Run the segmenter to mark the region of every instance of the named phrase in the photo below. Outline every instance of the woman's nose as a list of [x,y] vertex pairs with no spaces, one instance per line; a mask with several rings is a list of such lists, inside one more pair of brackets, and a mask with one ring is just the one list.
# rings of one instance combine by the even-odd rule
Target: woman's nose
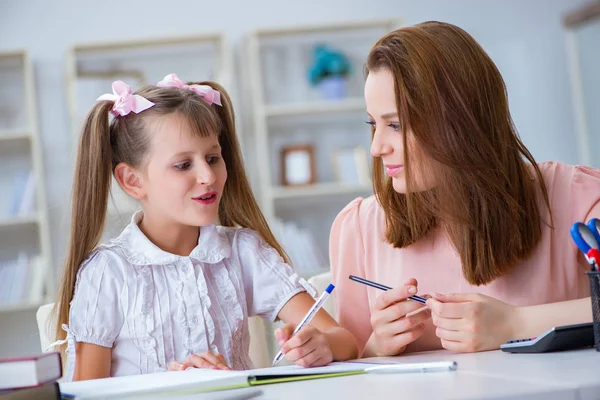
[[381,134],[376,131],[373,136],[370,150],[373,157],[381,157],[387,155],[391,151],[391,147],[384,139]]

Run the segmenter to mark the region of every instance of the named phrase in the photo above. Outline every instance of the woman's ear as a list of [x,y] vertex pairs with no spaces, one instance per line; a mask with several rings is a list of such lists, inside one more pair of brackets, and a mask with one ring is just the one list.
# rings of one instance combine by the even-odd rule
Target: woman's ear
[[121,187],[128,195],[137,200],[141,200],[146,194],[143,182],[143,178],[138,170],[125,163],[119,163],[115,168],[115,178]]

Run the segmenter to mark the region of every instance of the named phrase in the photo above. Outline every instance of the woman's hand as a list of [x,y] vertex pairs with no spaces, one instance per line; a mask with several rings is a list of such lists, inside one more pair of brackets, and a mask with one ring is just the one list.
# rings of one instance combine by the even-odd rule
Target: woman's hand
[[311,325],[307,325],[300,330],[295,336],[291,336],[295,328],[294,324],[288,324],[276,330],[275,335],[277,341],[281,347],[281,351],[285,355],[285,359],[298,365],[304,367],[314,367],[327,365],[333,361],[333,354],[326,334]]
[[497,349],[504,343],[514,338],[514,329],[518,308],[487,296],[479,294],[436,294],[426,301],[432,312],[432,320],[436,328],[436,334],[441,340],[442,345],[445,349],[458,352],[473,352]]
[[227,364],[224,358],[221,354],[214,354],[210,351],[206,351],[199,354],[191,354],[182,362],[174,361],[170,362],[168,368],[169,371],[178,371],[185,370],[189,368],[199,368],[221,370],[232,370]]
[[[378,297],[371,311],[371,322],[373,333],[367,343],[364,356],[386,356],[397,355],[405,351],[407,345],[418,339],[424,332],[425,328],[424,324],[431,316],[430,310],[419,303],[406,298],[417,293],[417,281],[411,278],[402,286],[385,292]],[[423,310],[415,313],[419,309]]]

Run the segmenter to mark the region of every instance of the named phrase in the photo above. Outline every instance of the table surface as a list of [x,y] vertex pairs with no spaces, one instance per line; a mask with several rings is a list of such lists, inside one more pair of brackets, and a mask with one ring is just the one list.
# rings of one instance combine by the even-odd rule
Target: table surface
[[253,398],[260,399],[328,399],[332,398],[355,399],[396,399],[401,398],[430,399],[507,399],[511,398],[528,399],[580,399],[585,400],[600,399],[600,353],[591,348],[564,352],[536,354],[514,354],[497,351],[467,354],[458,354],[445,351],[440,351],[412,354],[395,357],[365,359],[360,361],[377,363],[388,362],[416,362],[446,360],[456,361],[458,365],[457,371],[402,374],[374,374],[358,375],[336,378],[261,386],[262,394]]
[[307,399],[311,400],[328,399],[420,399],[530,399],[551,400],[555,399],[600,400],[600,353],[591,348],[564,352],[536,354],[514,354],[496,351],[466,354],[458,354],[446,351],[439,351],[410,354],[394,357],[369,358],[360,360],[361,363],[405,363],[449,360],[457,362],[457,371],[417,373],[366,374],[274,384],[248,388],[176,397],[183,399],[227,400],[268,399]]

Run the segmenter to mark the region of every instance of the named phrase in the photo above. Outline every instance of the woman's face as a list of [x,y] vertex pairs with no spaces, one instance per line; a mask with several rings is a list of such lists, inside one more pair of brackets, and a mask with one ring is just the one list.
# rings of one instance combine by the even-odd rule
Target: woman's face
[[[369,72],[365,85],[364,94],[369,119],[368,123],[372,125],[374,129],[371,151],[372,157],[380,157],[386,173],[392,180],[394,190],[399,193],[407,193],[406,175],[404,161],[404,152],[409,151],[411,162],[411,172],[414,173],[416,190],[420,191],[425,190],[434,186],[430,179],[426,179],[422,171],[417,170],[424,156],[417,150],[410,128],[404,131],[400,125],[394,87],[394,77],[388,69],[382,69]],[[408,135],[407,140],[409,149],[405,149],[403,137],[404,132]]]

